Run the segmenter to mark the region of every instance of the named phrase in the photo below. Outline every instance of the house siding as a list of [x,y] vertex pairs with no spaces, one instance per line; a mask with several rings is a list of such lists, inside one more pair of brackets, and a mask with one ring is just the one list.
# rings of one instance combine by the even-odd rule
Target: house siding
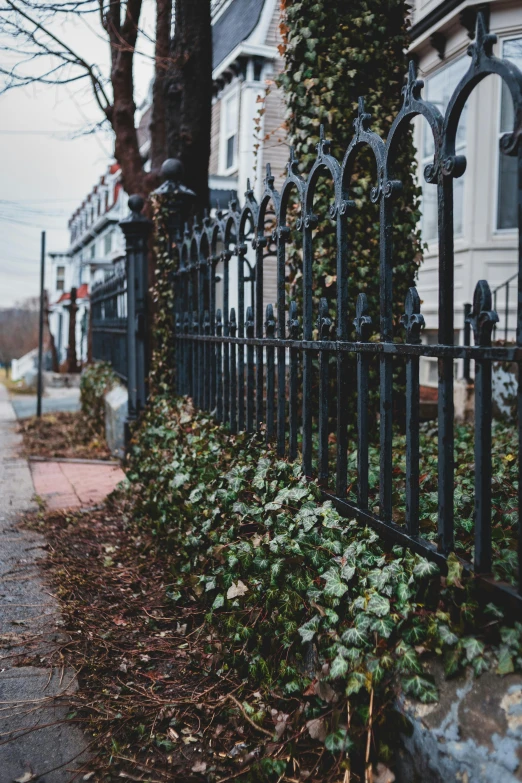
[[[286,176],[286,166],[288,159],[288,147],[285,123],[285,105],[283,91],[276,86],[277,75],[283,70],[284,62],[282,58],[278,57],[273,64],[273,72],[267,75],[268,88],[265,100],[264,131],[264,138],[262,148],[262,169],[261,176],[264,176],[265,164],[270,163],[276,189],[280,190]],[[271,303],[277,316],[276,304],[277,300],[277,260],[275,255],[265,259],[264,266],[264,313],[267,305]],[[282,43],[280,30],[281,10],[279,1],[277,2],[267,34],[265,45],[277,47]]]
[[285,105],[283,91],[275,85],[275,76],[272,76],[270,88],[265,100],[265,120],[264,127],[263,160],[265,166],[269,161],[275,180],[275,186],[280,190],[286,175],[286,165],[288,161],[288,144],[284,118],[285,112]]
[[211,141],[209,165],[209,175],[217,175],[219,172],[219,145],[220,125],[221,101],[217,100],[212,106],[211,119]]

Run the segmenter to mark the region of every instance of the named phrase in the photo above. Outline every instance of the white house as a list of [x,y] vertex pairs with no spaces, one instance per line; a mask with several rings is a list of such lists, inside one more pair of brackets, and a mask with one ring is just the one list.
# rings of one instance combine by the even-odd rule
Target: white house
[[85,363],[88,355],[88,330],[89,292],[93,283],[103,278],[124,255],[124,240],[118,224],[127,211],[127,201],[121,185],[119,164],[111,164],[105,174],[69,220],[70,246],[66,252],[49,254],[51,271],[48,287],[49,297],[49,322],[57,350],[59,363],[66,359],[69,340],[69,308],[72,288],[77,288],[76,340],[77,360]]
[[[479,279],[486,279],[493,290],[499,287],[496,304],[499,316],[496,338],[506,338],[514,340],[516,308],[516,279],[509,286],[508,314],[506,311],[506,283],[517,271],[518,228],[517,224],[516,159],[499,153],[499,139],[503,133],[513,129],[513,109],[510,96],[498,77],[490,76],[478,85],[468,100],[461,117],[457,138],[457,153],[466,155],[467,167],[464,175],[454,181],[455,233],[455,326],[461,341],[464,318],[464,303],[472,303],[474,287]],[[499,38],[492,51],[499,57],[509,58],[522,69],[522,4],[517,0],[492,0],[488,3],[458,2],[451,0],[416,0],[412,10],[411,45],[408,53],[418,59],[418,76],[424,80],[423,96],[444,110],[454,89],[470,63],[467,49],[474,34],[477,9],[483,10],[489,18],[489,29]],[[422,181],[422,237],[427,246],[419,274],[418,287],[426,324],[424,340],[437,343],[438,295],[437,220],[436,187]],[[415,138],[419,159],[419,177],[433,155],[432,141],[425,125],[419,119],[415,128]],[[421,381],[424,385],[435,385],[437,381],[437,360],[422,360]]]

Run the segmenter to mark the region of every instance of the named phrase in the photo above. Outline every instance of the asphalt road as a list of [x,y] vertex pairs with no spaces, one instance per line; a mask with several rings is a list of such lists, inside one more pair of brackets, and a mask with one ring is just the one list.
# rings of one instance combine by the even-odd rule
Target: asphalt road
[[[71,412],[80,410],[80,404],[78,395],[54,398],[52,397],[44,397],[42,401],[42,409],[43,413],[49,413],[62,411]],[[36,410],[37,400],[36,395],[13,396],[11,403],[14,409],[17,419],[21,419],[36,415]]]

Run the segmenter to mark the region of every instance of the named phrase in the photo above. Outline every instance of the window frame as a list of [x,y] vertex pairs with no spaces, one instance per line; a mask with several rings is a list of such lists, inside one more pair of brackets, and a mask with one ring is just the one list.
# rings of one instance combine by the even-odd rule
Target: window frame
[[[436,195],[437,186],[426,182],[424,178],[424,172],[426,165],[433,162],[433,153],[428,156],[424,153],[425,135],[425,130],[426,120],[421,117],[420,128],[420,135],[419,140],[420,154],[418,158],[420,168],[419,177],[422,192],[425,187],[432,187]],[[451,67],[460,60],[464,62],[469,59],[466,54],[465,49],[455,54],[450,60],[446,61],[423,76],[426,87],[429,80]],[[461,239],[466,236],[464,228],[465,224],[466,194],[467,189],[465,185],[466,180],[462,179],[462,186],[463,191],[462,198],[462,226],[460,231],[454,230],[454,239]],[[434,237],[426,239],[423,235],[423,224],[424,214],[422,211],[422,194],[421,197],[421,218],[420,225],[422,242],[428,246],[430,252],[438,245],[438,230]],[[464,144],[457,145],[455,150],[456,154],[464,152],[465,156],[469,145],[468,133],[469,135],[468,121],[466,121],[466,139]],[[426,88],[423,93],[427,101],[428,100]]]
[[[65,265],[57,265],[56,270],[56,275],[55,282],[57,291],[65,291],[65,276],[66,274]],[[62,274],[60,276],[60,270],[62,270]]]
[[[239,165],[239,146],[240,124],[240,110],[241,106],[240,97],[240,85],[237,81],[221,97],[220,139],[220,171],[222,176],[229,176],[237,172]],[[235,100],[237,103],[237,127],[234,135],[235,139],[234,160],[232,166],[227,166],[227,156],[228,140],[233,136],[227,136],[227,105]]]
[[[502,237],[508,237],[515,236],[518,232],[518,226],[510,228],[499,228],[499,198],[500,176],[500,162],[501,158],[500,145],[500,139],[506,132],[501,130],[502,94],[502,86],[503,80],[498,76],[497,81],[498,86],[497,91],[496,129],[495,134],[496,143],[495,148],[495,182],[493,212],[492,232],[493,236]],[[503,59],[504,43],[514,40],[522,39],[522,26],[516,31],[510,31],[509,34],[499,36],[498,45],[498,56]]]

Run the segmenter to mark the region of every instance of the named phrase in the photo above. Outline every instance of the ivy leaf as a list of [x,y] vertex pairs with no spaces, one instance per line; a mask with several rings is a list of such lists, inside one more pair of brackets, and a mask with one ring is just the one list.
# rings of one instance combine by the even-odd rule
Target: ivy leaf
[[350,581],[355,574],[356,569],[354,565],[346,564],[341,567],[341,574],[342,578],[346,581]]
[[347,696],[353,695],[358,693],[367,683],[367,679],[366,675],[361,672],[355,672],[349,677],[345,692]]
[[212,607],[213,611],[215,609],[221,608],[224,604],[224,597],[222,594],[218,594],[215,598]]
[[478,656],[483,654],[484,648],[484,644],[476,638],[472,637],[467,638],[462,640],[462,645],[466,652],[466,661],[471,662]]
[[475,676],[477,677],[486,671],[490,669],[487,660],[482,656],[478,656],[473,660],[472,664]]
[[306,623],[299,628],[298,631],[302,639],[303,644],[304,643],[312,641],[319,628],[320,620],[319,615],[316,615]]
[[422,667],[419,661],[417,654],[414,649],[405,645],[397,645],[396,651],[399,656],[397,663],[398,671],[411,672],[415,672],[419,673],[422,672]]
[[413,570],[413,574],[422,578],[431,577],[435,575],[440,572],[436,564],[424,558],[419,558],[418,561]]
[[390,613],[390,603],[389,599],[375,592],[370,598],[367,605],[367,611],[379,617],[384,617]]
[[496,671],[498,675],[505,675],[514,672],[514,665],[511,653],[508,647],[502,646],[500,649],[498,657],[498,663]]
[[388,639],[395,628],[395,624],[392,619],[388,617],[375,619],[370,627],[370,630],[377,633],[381,638]]
[[353,743],[349,737],[348,732],[346,728],[339,728],[337,731],[328,735],[325,740],[325,746],[327,750],[333,753],[345,752],[351,748]]
[[368,637],[364,630],[354,626],[346,630],[341,637],[343,642],[347,644],[352,646],[361,647],[365,645],[368,641]]
[[462,579],[463,568],[456,555],[452,552],[447,558],[448,570],[446,580],[447,585],[462,588],[461,577]]
[[409,600],[411,593],[409,586],[404,582],[399,582],[396,589],[396,594],[397,598],[400,603],[405,603]]
[[339,678],[345,676],[347,672],[349,667],[348,663],[341,655],[337,655],[337,656],[332,663],[330,670],[330,677],[333,679]]
[[405,692],[424,703],[432,703],[438,701],[438,692],[436,686],[429,680],[417,674],[411,677],[403,679],[402,684]]
[[445,625],[439,625],[438,630],[439,636],[441,641],[449,646],[454,646],[458,641],[458,637],[454,633],[450,631],[449,627]]
[[325,581],[324,595],[335,597],[340,597],[345,594],[349,587],[342,581],[338,570],[334,568],[331,568],[322,576]]

